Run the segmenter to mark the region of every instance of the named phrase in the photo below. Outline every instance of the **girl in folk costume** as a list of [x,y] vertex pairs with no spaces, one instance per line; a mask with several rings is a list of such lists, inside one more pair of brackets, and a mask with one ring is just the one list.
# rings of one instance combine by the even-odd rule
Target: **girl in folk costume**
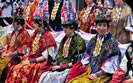
[[64,0],[64,6],[66,3],[67,7],[63,6],[64,7],[62,11],[62,21],[63,31],[65,32],[65,36],[61,41],[56,58],[56,63],[51,66],[53,67],[51,67],[53,71],[44,72],[41,76],[39,82],[40,83],[53,83],[51,82],[60,83],[64,83],[67,75],[68,75],[69,71],[73,64],[75,64],[80,56],[77,54],[80,54],[84,52],[85,50],[85,46],[86,46],[84,41],[81,37],[81,36],[76,33],[75,32],[78,26],[78,24],[74,21],[76,18],[76,12],[74,11],[70,11],[74,9],[69,9],[72,5],[72,1],[70,0]]
[[121,62],[120,66],[114,73],[111,81],[109,82],[112,83],[133,83],[133,40],[127,49],[123,58]]
[[1,51],[2,55],[0,57],[1,61],[0,59],[0,76],[2,72],[5,67],[9,62],[11,59],[11,58],[14,59],[15,55],[17,55],[18,52],[23,53],[25,53],[25,51],[24,51],[26,46],[29,39],[29,35],[27,31],[22,27],[24,24],[24,19],[22,18],[16,17],[14,20],[13,25],[15,30],[11,33],[11,35],[8,40],[6,46],[8,47],[6,49],[2,49]]
[[[13,82],[18,83],[38,83],[39,78],[42,73],[51,69],[51,64],[50,66],[47,60],[49,55],[50,57],[50,54],[53,59],[54,57],[54,48],[56,47],[56,43],[51,33],[46,29],[47,27],[47,22],[43,20],[43,18],[41,19],[39,15],[37,15],[39,16],[34,16],[34,20],[33,18],[34,23],[33,24],[35,31],[32,35],[28,43],[29,51],[29,53],[28,53],[23,57],[21,62],[13,67],[12,69],[8,71],[7,80],[6,78],[6,83],[15,83]],[[42,12],[38,13],[39,14],[41,13],[41,14],[43,17]],[[35,15],[34,13],[33,15]]]
[[79,19],[78,17],[79,21],[80,29],[88,33],[93,33],[92,30],[94,28],[95,18],[94,11],[96,6],[94,2],[94,0],[85,0],[85,1],[87,5],[87,7],[83,8],[79,15]]
[[130,7],[122,0],[114,0],[115,6],[112,11],[112,16],[113,20],[111,25],[109,29],[109,32],[113,34],[112,35],[116,37],[120,43],[125,44],[130,42],[130,31],[128,31],[124,28],[128,25],[128,18],[129,20],[128,16],[133,13],[132,12],[132,11]]
[[101,9],[97,9],[95,13],[96,18],[96,22],[97,32],[98,32],[95,37],[92,38],[89,42],[87,50],[85,54],[85,58],[79,62],[74,65],[71,70],[67,78],[67,82],[70,83],[108,83],[111,78],[110,74],[113,74],[115,70],[116,70],[119,65],[119,49],[117,43],[115,39],[108,31],[109,23],[111,20],[110,16],[107,12],[108,10],[104,8],[99,8]]
[[63,4],[63,0],[50,0],[49,3],[49,12],[50,14],[49,23],[53,30],[58,31],[60,31],[62,27],[61,26],[61,11]]
[[85,50],[85,43],[83,39],[76,33],[75,34],[76,27],[77,29],[77,24],[74,22],[67,22],[61,26],[65,27],[63,29],[66,35],[65,36],[61,41],[58,51],[57,56],[56,64],[55,64],[51,67],[53,71],[44,72],[41,76],[39,82],[40,83],[50,83],[54,82],[59,83],[64,83],[67,75],[68,75],[69,72],[71,67],[72,67],[72,65],[76,63],[79,57],[78,52],[79,50],[79,54],[83,53]]

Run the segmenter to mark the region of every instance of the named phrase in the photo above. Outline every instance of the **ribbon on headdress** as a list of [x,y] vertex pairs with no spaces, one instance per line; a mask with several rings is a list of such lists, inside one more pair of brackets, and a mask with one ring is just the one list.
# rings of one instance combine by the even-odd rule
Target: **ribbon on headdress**
[[61,18],[62,22],[71,21],[71,22],[77,20],[77,14],[75,9],[72,3],[72,0],[64,0],[63,5],[61,12]]
[[[48,22],[49,21],[49,17],[48,4],[48,0],[41,0],[39,3],[39,4],[34,13],[33,16],[39,16],[44,17],[42,19],[47,21]],[[43,11],[43,16],[41,15],[41,11]]]

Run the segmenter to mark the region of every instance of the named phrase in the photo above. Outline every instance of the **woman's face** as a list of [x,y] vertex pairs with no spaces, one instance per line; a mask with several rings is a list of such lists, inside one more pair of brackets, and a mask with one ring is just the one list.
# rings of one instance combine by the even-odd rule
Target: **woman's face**
[[17,22],[13,22],[13,25],[15,29],[19,28],[21,25],[20,26]]
[[64,27],[63,30],[67,36],[68,35],[70,34],[75,31],[73,30],[75,29],[71,29],[68,27]]
[[59,2],[61,0],[54,0],[55,2]]
[[39,24],[38,25],[35,21],[33,24],[34,29],[37,31],[41,30],[40,29]]
[[108,27],[106,22],[102,22],[104,23],[98,23],[97,26],[97,30],[100,35],[104,35],[107,31],[107,27]]
[[92,1],[94,0],[85,0],[85,3],[88,5],[94,2]]
[[122,0],[114,0],[115,5],[118,5],[122,3],[124,1]]

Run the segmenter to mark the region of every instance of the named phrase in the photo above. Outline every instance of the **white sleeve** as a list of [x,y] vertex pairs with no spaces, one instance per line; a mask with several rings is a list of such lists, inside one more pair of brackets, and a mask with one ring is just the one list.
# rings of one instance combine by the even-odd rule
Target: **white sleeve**
[[[54,49],[54,47],[50,47],[49,49],[48,47],[49,55],[54,59],[55,59],[55,55],[56,56],[54,52],[55,47]],[[48,59],[48,55],[47,48],[46,50],[42,52],[42,56],[43,55],[45,59]]]

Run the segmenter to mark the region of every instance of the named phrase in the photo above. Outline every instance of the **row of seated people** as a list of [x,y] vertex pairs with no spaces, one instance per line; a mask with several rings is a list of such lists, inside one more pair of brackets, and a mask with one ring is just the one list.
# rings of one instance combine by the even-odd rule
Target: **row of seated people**
[[[34,32],[30,37],[28,33],[22,26],[24,24],[24,20],[17,17],[14,21],[13,25],[15,29],[10,36],[8,41],[2,49],[1,47],[0,53],[1,51],[0,62],[0,72],[1,82],[12,83],[39,83],[62,83],[66,82],[71,83],[88,83],[90,82],[95,83],[95,82],[102,83],[108,83],[111,79],[113,73],[114,73],[111,83],[112,82],[121,83],[121,81],[126,80],[132,78],[132,75],[127,76],[128,78],[122,76],[122,75],[126,75],[127,69],[124,70],[120,63],[120,61],[123,66],[124,60],[121,61],[121,54],[116,39],[108,32],[109,22],[108,20],[97,20],[96,22],[97,32],[98,32],[89,42],[86,49],[86,45],[84,40],[80,35],[75,32],[77,29],[77,25],[75,22],[65,23],[62,24],[64,32],[65,32],[65,37],[61,40],[58,51],[56,57],[53,50],[57,47],[56,42],[54,38],[50,32],[46,29],[47,25],[47,24],[44,20],[44,26],[42,26],[42,20],[39,18],[34,18],[34,21],[33,25],[35,30]],[[115,70],[117,72],[121,70],[123,74],[116,75]],[[129,55],[132,55],[132,50],[129,46]],[[116,78],[116,76],[121,76],[121,80],[120,78]],[[128,67],[126,66],[124,65],[124,67]],[[118,80],[118,82],[114,81]],[[128,59],[127,62],[129,61]]]

